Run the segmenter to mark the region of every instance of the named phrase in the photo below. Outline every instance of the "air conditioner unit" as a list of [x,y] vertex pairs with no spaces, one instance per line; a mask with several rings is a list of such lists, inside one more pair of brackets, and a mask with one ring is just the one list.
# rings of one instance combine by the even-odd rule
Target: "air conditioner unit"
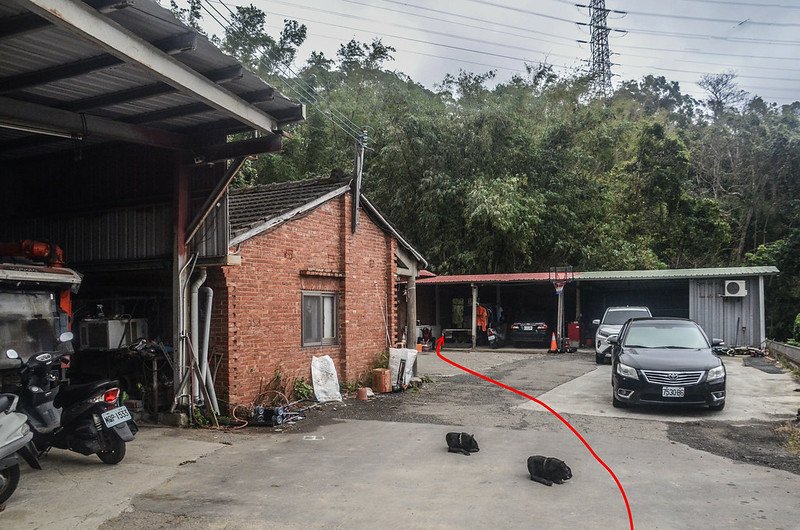
[[79,326],[79,336],[81,349],[100,350],[111,350],[125,347],[136,340],[148,337],[148,329],[147,320],[138,318],[130,319],[125,318],[121,319],[84,319]]
[[726,280],[724,284],[724,297],[742,297],[747,296],[746,281],[742,280]]

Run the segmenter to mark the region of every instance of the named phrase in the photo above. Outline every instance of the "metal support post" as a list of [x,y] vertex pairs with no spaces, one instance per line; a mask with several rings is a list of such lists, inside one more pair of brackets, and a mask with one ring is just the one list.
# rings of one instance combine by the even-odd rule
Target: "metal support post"
[[477,310],[478,288],[476,284],[471,284],[472,294],[472,306],[471,323],[471,327],[472,349],[474,350],[476,347],[476,343],[477,335],[476,331],[477,325]]

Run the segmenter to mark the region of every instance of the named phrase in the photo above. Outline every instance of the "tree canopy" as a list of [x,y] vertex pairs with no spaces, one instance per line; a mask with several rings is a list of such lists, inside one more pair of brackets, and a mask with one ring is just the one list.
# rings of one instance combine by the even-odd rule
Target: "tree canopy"
[[[753,263],[778,265],[784,273],[770,288],[771,334],[781,339],[789,336],[800,302],[798,259],[800,226],[800,102],[779,106],[739,90],[734,72],[709,73],[698,82],[708,95],[699,101],[683,92],[679,84],[660,75],[622,82],[608,99],[592,98],[591,80],[579,73],[558,76],[549,65],[525,65],[525,74],[493,85],[495,72],[442,73],[442,82],[430,90],[402,73],[388,69],[394,48],[380,41],[343,43],[334,59],[315,51],[302,67],[287,71],[306,35],[306,27],[285,20],[283,32],[275,38],[267,36],[264,13],[255,8],[238,7],[235,27],[216,41],[289,95],[306,101],[312,92],[307,121],[291,126],[282,153],[263,156],[250,164],[239,185],[299,179],[328,174],[334,168],[353,171],[353,131],[339,126],[345,122],[367,130],[370,140],[364,170],[364,191],[376,205],[429,260],[435,273],[457,273],[533,271],[567,263],[584,270],[719,266]],[[182,13],[196,22],[197,12]]]

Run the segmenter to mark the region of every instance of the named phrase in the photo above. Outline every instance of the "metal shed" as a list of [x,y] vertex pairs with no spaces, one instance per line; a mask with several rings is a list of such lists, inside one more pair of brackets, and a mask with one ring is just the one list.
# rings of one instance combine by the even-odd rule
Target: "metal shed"
[[[186,363],[187,307],[186,287],[192,267],[227,263],[229,242],[227,187],[248,155],[281,150],[281,126],[304,119],[305,107],[284,96],[152,0],[17,0],[0,4],[0,178],[5,192],[0,197],[0,240],[43,239],[64,246],[70,265],[86,275],[81,295],[86,300],[114,300],[123,305],[133,297],[152,298],[159,306],[161,336],[175,345],[178,377]],[[248,133],[249,139],[232,140],[232,133]]]
[[[766,340],[765,299],[768,278],[779,273],[777,268],[769,266],[622,271],[594,271],[574,272],[574,280],[564,289],[566,318],[579,322],[585,342],[590,344],[593,337],[592,320],[601,317],[606,307],[622,305],[644,305],[650,308],[654,316],[669,316],[690,318],[698,322],[710,336],[723,339],[729,345],[759,346]],[[508,274],[490,274],[439,276],[418,280],[422,325],[442,326],[447,319],[448,296],[472,300],[472,306],[482,302],[513,304],[515,299],[522,297],[554,313],[555,307],[553,289],[546,273],[512,273]],[[740,290],[736,293],[726,292],[726,286],[733,281]]]

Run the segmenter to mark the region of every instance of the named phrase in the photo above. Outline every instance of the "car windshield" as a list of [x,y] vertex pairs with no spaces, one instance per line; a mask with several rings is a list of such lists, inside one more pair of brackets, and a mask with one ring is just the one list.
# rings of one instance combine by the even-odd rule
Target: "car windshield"
[[626,309],[624,310],[615,310],[607,312],[603,321],[602,324],[611,325],[620,325],[627,321],[628,319],[635,318],[649,317],[650,315],[645,309]]
[[55,350],[57,345],[56,332],[56,325],[57,315],[52,293],[15,291],[0,292],[0,351],[4,353],[9,349],[15,350],[23,360],[36,353]]
[[624,343],[624,347],[649,348],[661,348],[694,349],[708,348],[709,344],[701,331],[695,324],[682,322],[636,322],[629,327]]

